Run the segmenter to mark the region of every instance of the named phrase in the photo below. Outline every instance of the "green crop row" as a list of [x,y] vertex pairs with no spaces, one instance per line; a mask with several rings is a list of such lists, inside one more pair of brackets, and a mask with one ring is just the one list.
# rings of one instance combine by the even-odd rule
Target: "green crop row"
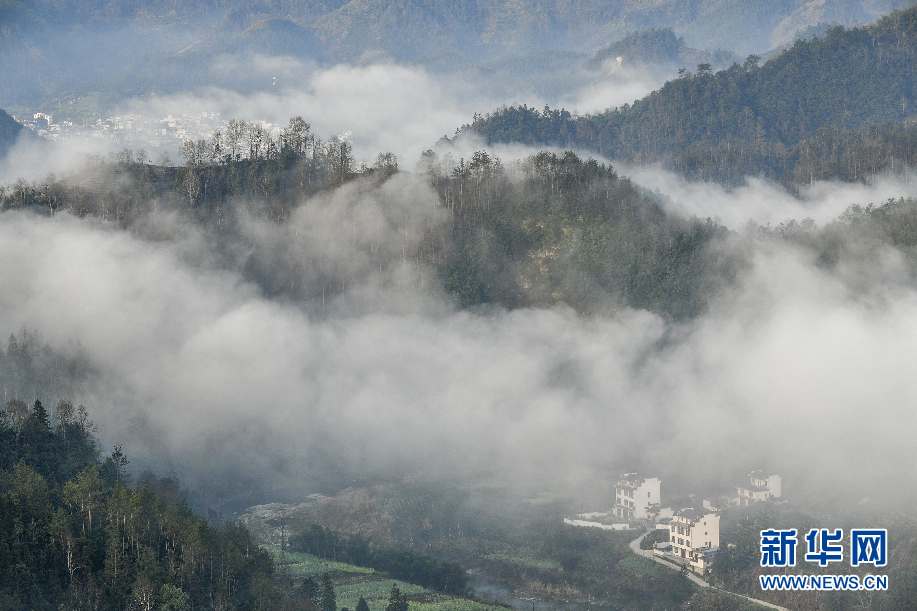
[[560,568],[560,563],[549,559],[533,557],[523,557],[511,556],[503,554],[489,554],[484,557],[489,560],[493,560],[511,563],[530,568],[544,570],[556,570]]

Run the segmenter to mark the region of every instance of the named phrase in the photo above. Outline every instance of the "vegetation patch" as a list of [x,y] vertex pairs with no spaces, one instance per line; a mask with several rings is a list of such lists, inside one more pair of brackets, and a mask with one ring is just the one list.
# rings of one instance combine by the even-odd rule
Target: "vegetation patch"
[[488,560],[500,561],[515,564],[529,568],[543,570],[556,570],[561,568],[560,563],[553,560],[528,556],[523,557],[494,553],[483,557]]
[[269,552],[277,565],[288,572],[289,576],[293,578],[303,578],[327,573],[372,575],[376,572],[370,568],[322,559],[308,553],[287,551],[282,553],[279,547],[271,545],[262,545],[261,547]]
[[657,575],[658,569],[655,562],[647,558],[636,555],[629,555],[621,559],[618,564],[623,567],[638,573],[652,575]]

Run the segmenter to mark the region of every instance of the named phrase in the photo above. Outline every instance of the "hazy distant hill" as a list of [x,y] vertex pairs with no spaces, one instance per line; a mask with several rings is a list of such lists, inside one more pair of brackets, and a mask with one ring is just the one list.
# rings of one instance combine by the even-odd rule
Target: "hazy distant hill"
[[[539,0],[522,3],[511,0],[320,0],[292,1],[213,0],[204,4],[187,0],[124,0],[80,2],[73,0],[1,0],[0,5],[0,46],[6,60],[0,71],[5,86],[0,93],[0,104],[10,105],[51,99],[70,92],[77,84],[111,77],[168,65],[184,69],[175,74],[188,80],[186,60],[191,49],[198,67],[218,54],[235,50],[295,56],[330,62],[353,60],[378,52],[402,60],[456,53],[473,62],[549,49],[592,53],[637,31],[668,28],[691,49],[724,49],[742,56],[792,41],[797,32],[818,24],[870,22],[895,7],[910,4],[910,0],[777,0],[768,3],[749,0]],[[191,67],[192,76],[204,76]]]
[[738,59],[737,55],[724,50],[700,50],[689,47],[683,37],[677,36],[672,28],[649,28],[629,35],[600,49],[586,65],[594,69],[620,57],[623,65],[635,65],[648,64],[675,68],[694,65],[698,63],[710,63],[715,66],[724,67]]
[[910,5],[907,0],[776,0],[769,2],[746,0],[581,0],[574,3],[562,0],[538,0],[523,3],[507,0],[320,0],[263,2],[240,0],[215,0],[206,4],[184,0],[125,0],[81,2],[74,0],[5,0],[0,6],[6,21],[16,28],[97,23],[120,24],[135,21],[161,25],[177,19],[201,23],[201,18],[227,15],[248,25],[267,18],[290,18],[311,30],[328,45],[327,52],[353,56],[372,46],[404,56],[441,50],[443,46],[461,43],[482,47],[517,50],[550,45],[582,49],[582,45],[600,46],[634,31],[654,27],[671,27],[693,46],[726,48],[741,53],[760,51],[791,40],[796,31],[817,23],[842,23],[869,22],[897,7]]
[[793,183],[827,177],[856,180],[901,161],[917,163],[917,6],[889,15],[873,26],[850,29],[835,27],[824,36],[801,41],[760,67],[754,57],[715,74],[708,66],[699,66],[696,74],[687,73],[631,105],[577,118],[563,111],[543,112],[523,107],[504,108],[478,120],[466,129],[482,134],[488,141],[587,147],[610,157],[635,162],[662,162],[687,176],[737,183],[746,175],[763,174]]
[[2,158],[19,137],[22,132],[25,128],[6,112],[0,108],[0,158]]

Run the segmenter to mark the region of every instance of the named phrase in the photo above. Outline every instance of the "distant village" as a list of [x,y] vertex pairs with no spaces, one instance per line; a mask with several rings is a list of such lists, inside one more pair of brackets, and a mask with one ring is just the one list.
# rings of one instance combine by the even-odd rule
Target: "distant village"
[[[153,155],[165,152],[175,154],[186,140],[210,140],[217,131],[225,133],[229,119],[222,118],[218,112],[187,113],[152,119],[138,114],[124,114],[84,123],[67,120],[56,120],[53,114],[38,112],[22,117],[13,115],[15,119],[45,139],[60,141],[90,139],[112,143],[114,149],[125,148],[137,150],[142,149]],[[262,121],[255,121],[259,126],[275,140],[280,135],[283,125]]]
[[735,495],[704,499],[700,507],[692,507],[675,510],[661,506],[661,480],[657,478],[643,478],[635,473],[621,475],[615,486],[615,505],[610,511],[580,514],[573,518],[565,518],[564,522],[573,526],[592,527],[613,530],[668,530],[668,541],[656,543],[652,553],[659,558],[682,564],[701,576],[707,573],[720,546],[720,513],[730,506],[748,506],[757,502],[773,501],[782,497],[782,479],[780,475],[765,475],[763,471],[757,470],[748,474],[748,482],[737,485]]

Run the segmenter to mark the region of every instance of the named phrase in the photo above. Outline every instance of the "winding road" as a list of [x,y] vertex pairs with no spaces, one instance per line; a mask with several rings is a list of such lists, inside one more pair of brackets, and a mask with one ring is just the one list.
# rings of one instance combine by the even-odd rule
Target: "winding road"
[[[689,570],[687,574],[688,579],[699,586],[723,592],[778,611],[790,611],[784,607],[779,606],[769,602],[749,597],[744,595],[714,587]],[[630,549],[636,554],[652,560],[672,570],[680,571],[682,566],[664,559],[654,554],[652,550],[644,550],[640,548],[640,544],[646,535],[644,534],[629,543]]]

